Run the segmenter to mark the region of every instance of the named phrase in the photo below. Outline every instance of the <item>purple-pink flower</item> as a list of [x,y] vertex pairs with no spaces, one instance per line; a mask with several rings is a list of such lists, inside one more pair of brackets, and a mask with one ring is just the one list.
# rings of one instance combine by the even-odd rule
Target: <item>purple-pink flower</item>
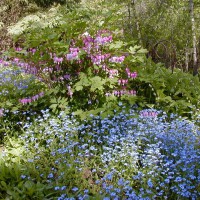
[[31,97],[27,98],[19,99],[19,102],[23,104],[24,105],[30,103],[39,99],[39,98],[44,96],[44,92],[40,92],[40,93]]
[[120,97],[118,96],[128,95],[135,96],[136,95],[136,91],[134,90],[129,90],[124,89],[120,90],[115,90],[113,91],[113,95]]
[[54,63],[59,64],[63,62],[63,58],[61,57],[55,57],[53,58],[54,62]]
[[118,70],[116,69],[110,69],[109,72],[109,78],[114,78],[114,76],[118,76]]
[[0,117],[4,116],[3,115],[3,113],[4,109],[0,109]]
[[119,79],[118,81],[119,85],[123,85],[123,86],[128,83],[128,79]]
[[15,51],[19,51],[17,52],[24,50],[20,47],[16,47],[15,50]]
[[119,56],[121,57],[114,56],[112,57],[108,60],[112,63],[122,63],[124,61],[125,57],[126,56]]
[[158,113],[159,112],[153,111],[148,111],[144,110],[140,112],[140,115],[144,117],[157,117]]

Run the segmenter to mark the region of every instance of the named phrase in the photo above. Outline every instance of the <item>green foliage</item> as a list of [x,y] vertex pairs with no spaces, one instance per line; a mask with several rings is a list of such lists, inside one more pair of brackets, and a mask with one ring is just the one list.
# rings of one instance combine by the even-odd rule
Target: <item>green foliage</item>
[[169,113],[177,113],[180,115],[191,117],[196,111],[200,104],[199,100],[200,94],[200,83],[198,77],[194,77],[187,73],[181,72],[183,71],[176,69],[172,74],[171,70],[164,68],[162,64],[155,64],[148,59],[146,64],[140,67],[140,72],[138,76],[138,80],[137,87],[138,95],[145,97],[146,106],[151,107],[162,109]]
[[[54,156],[51,155],[53,149],[57,150],[58,146],[62,149],[63,145],[60,144],[60,140],[64,135],[58,133],[53,127],[57,126],[61,127],[65,126],[69,128],[67,135],[70,139],[68,144],[65,143],[64,145],[70,145],[73,140],[78,142],[78,136],[76,131],[71,131],[71,128],[75,128],[75,124],[70,125],[67,121],[63,121],[66,115],[63,113],[58,116],[49,118],[49,114],[47,110],[43,112],[44,116],[40,118],[38,114],[34,122],[33,120],[31,127],[26,121],[22,122],[21,135],[22,137],[26,136],[26,140],[16,139],[6,136],[6,150],[0,156],[0,194],[0,198],[19,199],[54,199],[63,193],[54,189],[54,188],[65,183],[68,187],[63,192],[69,191],[70,196],[74,195],[72,188],[76,186],[84,188],[88,188],[88,181],[85,174],[77,169],[74,160],[77,156],[78,150],[75,146],[73,149],[74,156],[70,152],[64,155],[67,160],[67,163],[63,162],[60,166],[55,163],[61,158],[58,155]],[[27,128],[32,132],[34,132],[34,137],[38,137],[38,141],[28,147],[27,145],[32,139],[25,133]],[[56,169],[54,174],[53,172],[51,179],[49,175],[52,170]],[[44,146],[48,145],[48,141],[51,141],[49,149]],[[49,135],[42,131],[49,129]],[[36,164],[34,160],[38,155],[38,159]],[[27,152],[25,146],[30,148]],[[87,166],[83,166],[87,170]],[[39,122],[40,126],[37,126]],[[43,118],[46,115],[45,119]]]
[[[14,64],[9,64],[11,65],[6,67],[2,65],[0,69],[0,78],[1,76],[0,83],[0,139],[1,143],[3,139],[6,134],[12,136],[14,129],[17,136],[20,129],[21,123],[29,118],[33,119],[34,117],[30,115],[29,111],[31,110],[39,113],[41,109],[48,107],[48,104],[46,100],[43,96],[43,92],[45,92],[46,88],[45,84],[40,81],[33,75],[29,75],[24,73],[24,71]],[[29,99],[30,103],[26,104]],[[13,115],[13,113],[17,113],[17,115]]]
[[30,0],[28,1],[33,2],[37,4],[38,6],[46,8],[52,6],[54,4],[60,4],[62,5],[72,3],[77,3],[81,1],[79,0]]
[[[52,186],[47,185],[46,186],[42,180],[35,181],[31,180],[27,180],[25,181],[20,178],[21,174],[26,172],[24,171],[26,170],[30,170],[31,174],[33,174],[37,175],[36,171],[33,166],[32,166],[27,162],[27,158],[24,156],[25,150],[18,141],[13,139],[9,139],[9,142],[7,142],[8,147],[7,148],[6,154],[9,158],[10,159],[6,159],[6,164],[4,161],[4,152],[0,157],[0,168],[1,172],[0,177],[0,198],[19,199],[47,199],[51,197]],[[30,157],[31,153],[29,153]]]
[[[134,82],[133,78],[128,78],[125,70],[132,62],[135,65],[144,61],[144,54],[147,52],[140,46],[134,45],[134,42],[127,43],[122,40],[118,30],[112,32],[107,30],[92,31],[91,35],[86,31],[87,27],[87,23],[85,19],[76,19],[77,15],[76,12],[72,12],[66,20],[66,22],[53,28],[47,27],[44,28],[42,33],[37,29],[32,30],[21,36],[15,39],[25,41],[20,45],[24,47],[24,50],[10,53],[10,56],[14,56],[24,60],[28,63],[34,64],[38,71],[38,75],[49,88],[46,94],[46,99],[49,96],[51,104],[50,108],[55,112],[66,109],[70,107],[72,111],[81,110],[85,111],[94,110],[101,107],[103,111],[108,109],[107,104],[117,104],[118,99],[134,104],[136,100],[136,97],[130,97],[130,95],[125,95],[121,98],[119,93],[122,88],[120,90],[119,80],[122,79],[126,80],[130,79],[130,83]],[[72,59],[68,59],[67,56],[72,56],[73,52],[69,52],[77,48],[78,55]],[[130,90],[134,96],[134,89],[133,85],[127,85],[126,90]],[[94,45],[97,45],[97,40],[105,40],[109,40],[109,41],[98,44],[98,48]],[[90,43],[91,47],[86,46],[87,40],[91,40]],[[115,89],[118,94],[118,98],[113,96]],[[122,59],[122,61],[109,61],[112,59]],[[114,97],[111,98],[105,95],[111,95]],[[102,59],[98,57],[102,55]],[[56,61],[60,59],[63,61]]]
[[[199,191],[198,173],[199,165],[199,135],[198,128],[193,123],[170,115],[171,119],[154,109],[137,112],[130,107],[126,108],[121,104],[121,112],[116,112],[112,118],[109,114],[103,119],[99,116],[79,122],[71,115],[66,115],[63,111],[55,116],[51,115],[48,110],[42,111],[43,116],[38,115],[33,122],[24,122],[21,135],[16,139],[7,136],[7,145],[4,150],[0,155],[0,198],[5,199],[20,199],[24,200],[29,199],[57,199],[64,194],[66,198],[74,197],[78,199],[82,196],[87,194],[87,199],[102,199],[106,196],[113,196],[113,191],[120,191],[115,195],[121,199],[127,199],[130,193],[126,193],[128,184],[128,191],[133,191],[137,194],[141,194],[138,198],[157,196],[159,198],[168,195],[168,199],[177,199],[185,195],[185,191],[180,190],[183,182],[176,182],[180,179],[185,182],[192,194],[199,195],[194,192]],[[161,183],[166,184],[157,190],[154,186],[157,186]],[[151,193],[142,193],[145,189],[151,190]],[[169,165],[174,162],[175,163],[173,167],[169,169]],[[178,193],[173,187],[179,189],[182,193]],[[174,178],[170,175],[174,173]],[[166,180],[170,179],[170,184]],[[160,190],[165,191],[160,194]],[[107,189],[110,185],[111,190]],[[152,184],[148,183],[150,179]]]
[[0,88],[1,93],[0,98],[0,108],[7,109],[13,111],[20,110],[22,107],[20,102],[20,98],[21,99],[33,96],[45,90],[46,87],[45,84],[40,81],[35,77],[32,75],[25,74],[19,67],[15,66],[10,66],[5,68],[3,66],[0,70],[1,81]]
[[[155,62],[163,62],[167,68],[172,68],[176,67],[188,71],[188,66],[191,70],[192,66],[193,54],[191,49],[193,48],[193,36],[190,15],[189,1],[184,1],[180,0],[174,1],[141,0],[133,1],[128,0],[124,1],[120,1],[114,0],[113,2],[117,3],[121,5],[121,12],[123,12],[123,16],[124,22],[123,26],[125,31],[125,38],[130,39],[138,40],[142,46],[148,50],[148,54],[152,57]],[[198,1],[194,1],[194,16],[196,21],[195,24],[196,28],[195,33],[197,38],[197,44],[198,42],[200,33],[199,24],[199,8]],[[197,52],[200,48],[196,43]]]
[[[65,193],[71,197],[78,198],[85,189],[89,189],[89,199],[103,199],[106,195],[98,192],[103,188],[94,181],[99,180],[109,185],[113,182],[115,188],[119,186],[119,177],[129,180],[132,188],[139,192],[140,187],[149,189],[148,180],[152,178],[153,184],[160,185],[168,175],[159,171],[157,179],[151,175],[164,163],[163,156],[159,162],[155,161],[155,155],[160,156],[163,151],[157,139],[160,134],[160,125],[168,134],[167,130],[177,136],[191,126],[191,135],[195,135],[198,131],[189,122],[183,125],[181,123],[161,124],[157,111],[145,111],[133,115],[131,108],[136,106],[138,110],[142,108],[157,108],[165,111],[169,114],[174,113],[199,120],[200,94],[200,83],[198,78],[176,69],[172,72],[161,64],[156,64],[144,56],[149,52],[136,42],[124,37],[128,32],[127,28],[135,23],[135,17],[129,25],[125,24],[125,35],[121,27],[127,19],[125,7],[113,0],[109,1],[87,1],[73,11],[66,10],[66,6],[53,8],[55,12],[44,15],[33,15],[23,19],[21,25],[13,28],[16,35],[15,41],[18,48],[5,53],[11,58],[12,66],[0,68],[0,139],[7,145],[3,153],[0,147],[0,199],[54,199]],[[170,50],[168,59],[173,52],[171,43],[157,43],[160,39],[165,38],[174,42],[176,47],[183,48],[189,37],[184,37],[186,26],[180,34],[171,35],[170,31],[177,33],[187,19],[179,19],[179,15],[173,11],[176,6],[166,12],[166,7],[160,7],[155,10],[155,1],[137,1],[137,7],[142,2],[149,9],[143,10],[138,9],[135,14],[138,14],[143,46],[150,48],[156,43],[157,53],[161,56],[166,54],[166,49]],[[31,0],[40,6],[46,7],[57,4],[72,3],[76,1]],[[141,159],[148,159],[148,149],[152,158],[146,166],[142,166]],[[110,180],[104,176],[114,169],[119,170]],[[142,179],[133,180],[134,175],[140,172],[147,173]],[[172,191],[167,190],[168,185],[166,181],[166,195],[170,198],[175,199]],[[29,75],[20,71],[15,73],[20,69],[18,65],[25,67]],[[138,30],[133,28],[134,39],[138,39]],[[127,188],[118,196],[123,199],[127,192]],[[180,158],[172,156],[170,147],[168,158],[173,157],[174,161]],[[55,117],[50,116],[49,112],[42,109],[47,108],[54,113]],[[198,164],[195,156],[189,165]],[[171,29],[164,28],[174,19]],[[77,117],[83,123],[77,128]],[[153,193],[159,193],[157,189],[152,187]],[[189,142],[180,137],[183,144]],[[106,160],[109,151],[111,161]],[[79,187],[78,191],[73,191],[74,186]],[[195,142],[191,149],[196,148],[196,135]],[[56,187],[62,187],[66,188],[58,191]],[[152,18],[145,17],[150,15],[153,8]],[[175,1],[167,1],[174,6]],[[16,63],[13,58],[20,58]],[[169,119],[163,115],[164,121]],[[170,146],[173,139],[169,138]],[[142,135],[136,140],[138,134]],[[112,115],[114,120],[109,120]],[[103,146],[108,143],[108,148]],[[187,158],[184,163],[189,163]],[[169,172],[168,167],[164,172]],[[18,33],[16,27],[20,27]],[[34,17],[35,21],[30,23]],[[100,121],[101,117],[106,119]],[[155,138],[151,136],[156,133]],[[39,116],[43,112],[43,117]],[[146,139],[145,134],[149,134]],[[195,181],[191,177],[191,182]]]
[[[140,47],[134,41],[126,42],[122,38],[122,34],[120,30],[114,30],[114,26],[111,27],[114,41],[102,47],[101,53],[108,53],[114,56],[126,55],[125,62],[121,64],[109,63],[107,59],[105,63],[111,69],[118,69],[119,75],[112,79],[108,78],[107,74],[102,70],[101,65],[93,64],[91,57],[82,49],[83,45],[83,34],[91,27],[90,36],[94,38],[98,27],[105,28],[115,19],[112,18],[106,25],[105,19],[110,16],[109,11],[105,9],[106,2],[102,2],[100,6],[102,9],[99,14],[91,7],[91,13],[86,13],[87,4],[68,13],[65,13],[65,21],[52,27],[43,27],[32,29],[23,35],[17,38],[16,41],[20,40],[25,42],[21,44],[25,50],[10,55],[20,57],[27,62],[33,62],[39,71],[38,74],[49,88],[44,99],[51,103],[50,108],[55,112],[62,110],[68,111],[70,108],[84,118],[91,113],[95,113],[100,108],[106,112],[113,109],[119,100],[144,107],[146,106],[160,108],[170,112],[176,112],[180,114],[187,115],[198,107],[198,90],[195,86],[192,89],[191,83],[194,79],[194,85],[199,84],[197,79],[192,77],[176,69],[172,75],[171,70],[163,69],[160,65],[156,65],[152,62],[144,60],[144,55],[148,52]],[[138,79],[129,82],[128,89],[136,89],[138,96],[131,96],[125,95],[119,98],[118,96],[108,97],[104,95],[118,88],[118,79],[127,77],[123,71],[127,66],[132,71],[137,71],[139,75]],[[81,50],[78,53],[78,58],[82,63],[77,63],[77,58],[66,61],[65,57],[70,51],[71,47],[77,47]],[[57,69],[54,57],[65,59],[59,65],[61,69]],[[52,68],[52,73],[43,72],[43,70],[51,66]],[[96,23],[99,16],[103,22],[101,26]],[[71,76],[71,79],[62,79],[66,75]],[[36,49],[36,53],[31,53],[31,49]],[[73,93],[72,97],[68,93]],[[28,50],[28,56],[25,54]],[[43,32],[39,31],[42,28]],[[102,16],[100,13],[104,13]]]

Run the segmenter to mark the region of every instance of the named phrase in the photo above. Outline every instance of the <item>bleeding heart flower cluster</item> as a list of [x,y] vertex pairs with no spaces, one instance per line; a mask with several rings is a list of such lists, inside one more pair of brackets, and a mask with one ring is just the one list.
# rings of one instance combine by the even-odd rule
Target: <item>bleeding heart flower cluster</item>
[[4,112],[4,109],[1,108],[0,111],[0,117],[2,117]]
[[27,98],[19,99],[19,102],[23,104],[24,105],[32,102],[35,101],[44,96],[44,92],[40,92],[40,93],[31,97]]
[[11,63],[2,59],[0,59],[0,64],[4,67],[12,65],[11,64]]
[[[69,90],[68,86],[73,87],[74,81],[76,82],[80,72],[85,68],[84,63],[85,59],[89,61],[87,67],[94,68],[93,71],[94,75],[98,74],[100,76],[102,75],[112,79],[114,78],[118,78],[118,84],[113,82],[113,91],[105,92],[113,94],[118,97],[124,95],[136,95],[136,91],[131,88],[127,89],[125,85],[128,87],[129,79],[135,79],[137,76],[137,72],[131,72],[129,68],[125,68],[125,73],[122,70],[114,68],[115,64],[122,65],[126,57],[125,55],[119,56],[114,55],[110,52],[105,52],[109,50],[109,45],[113,40],[112,33],[107,30],[99,30],[94,37],[87,32],[83,34],[79,37],[82,41],[71,40],[69,48],[69,53],[62,55],[51,52],[46,51],[49,55],[52,62],[52,66],[47,66],[47,63],[41,61],[37,67],[34,63],[29,62],[29,63],[22,62],[17,58],[14,59],[13,62],[24,69],[27,73],[31,73],[35,75],[41,72],[48,76],[52,77],[48,80],[50,80],[57,84],[61,83],[62,84],[67,85],[66,91],[69,97],[72,97],[73,93],[71,89]],[[27,56],[30,52],[33,56],[40,48],[29,48],[27,51]],[[74,65],[72,70],[67,66]],[[22,51],[19,47],[15,51]],[[26,99],[22,102],[26,102],[31,101]],[[124,77],[124,75],[126,72],[127,77]],[[82,44],[82,46],[78,46],[77,44]],[[41,57],[44,55],[40,52]],[[120,85],[123,88],[119,88]],[[82,53],[85,52],[86,54]],[[96,64],[97,66],[95,69]]]
[[113,92],[113,96],[114,95],[119,97],[125,95],[130,95],[135,96],[136,95],[136,91],[134,90],[118,90],[120,91],[114,90]]
[[37,49],[35,48],[29,48],[29,50],[28,51],[32,53],[34,55],[36,53]]
[[153,111],[147,110],[142,110],[140,113],[141,116],[144,117],[157,117],[157,115],[160,114],[156,111],[152,110]]
[[121,56],[119,57],[116,56],[112,57],[108,60],[112,63],[122,63],[124,61],[125,57],[126,56]]
[[133,78],[134,80],[137,76],[137,72],[130,72],[130,69],[128,68],[126,68],[126,72],[128,76],[128,78]]
[[67,85],[67,86],[68,93],[67,93],[71,98],[73,94],[73,92],[70,85]]
[[98,35],[94,41],[96,43],[100,45],[105,45],[103,44],[110,43],[112,40],[112,36],[111,35],[104,37],[103,37],[100,35],[99,37]]
[[78,54],[80,50],[78,49],[80,48],[70,48],[70,53],[68,54],[66,54],[66,58],[68,61],[71,60],[78,59]]
[[15,47],[15,51],[18,51],[19,52],[23,50],[21,47]]
[[63,58],[61,57],[56,57],[56,56],[54,58],[53,57],[54,63],[59,64],[61,64],[63,62]]
[[128,79],[119,79],[118,82],[119,85],[123,85],[123,86],[127,84],[128,83]]
[[100,55],[102,54],[97,54],[95,55],[91,55],[91,59],[94,65],[95,64],[99,65],[105,62],[107,58],[108,59],[110,56],[110,54],[106,54]]
[[91,53],[91,50],[95,50],[94,49],[98,51],[100,47],[112,42],[112,36],[110,31],[106,30],[100,30],[102,31],[98,31],[97,35],[94,38],[90,36],[90,34],[86,32],[87,33],[82,34],[84,46],[83,49],[84,50],[89,54]]

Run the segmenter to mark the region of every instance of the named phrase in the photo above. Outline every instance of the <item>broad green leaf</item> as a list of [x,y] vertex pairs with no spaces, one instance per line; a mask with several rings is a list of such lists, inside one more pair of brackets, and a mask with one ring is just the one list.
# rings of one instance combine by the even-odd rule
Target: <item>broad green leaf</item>
[[124,45],[125,44],[121,41],[117,41],[114,43],[110,44],[109,49],[119,49],[123,47]]
[[139,54],[145,54],[149,52],[145,49],[141,49],[136,52]]
[[74,112],[73,111],[73,115],[81,115],[83,112],[83,110],[79,109],[81,110],[78,110]]
[[83,88],[83,86],[79,85],[75,85],[75,90],[78,91],[82,90]]
[[141,48],[141,46],[135,45],[133,48],[132,45],[129,49],[129,53],[132,54],[136,54],[136,51]]
[[92,78],[91,79],[91,91],[95,91],[96,89],[101,90],[103,90],[103,86],[105,82],[106,81],[100,78],[102,77],[96,76]]
[[7,186],[7,185],[5,181],[1,181],[1,184],[6,190]]

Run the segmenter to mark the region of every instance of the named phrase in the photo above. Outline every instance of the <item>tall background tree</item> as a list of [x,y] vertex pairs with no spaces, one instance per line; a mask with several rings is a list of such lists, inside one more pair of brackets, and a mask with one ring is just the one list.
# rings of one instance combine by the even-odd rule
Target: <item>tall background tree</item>
[[126,22],[124,27],[126,38],[131,38],[138,41],[139,44],[148,49],[149,53],[153,60],[157,62],[161,62],[165,63],[166,67],[173,69],[177,67],[185,71],[192,71],[194,75],[197,74],[198,63],[199,57],[199,42],[196,38],[200,38],[200,16],[199,1],[195,0],[129,0],[121,2],[117,0],[115,2],[122,5],[128,9],[122,9],[124,13]]
[[192,36],[193,52],[193,75],[197,75],[198,73],[197,57],[197,46],[196,31],[195,19],[194,14],[194,2],[193,0],[189,0],[189,6],[190,14],[191,22],[192,32]]

